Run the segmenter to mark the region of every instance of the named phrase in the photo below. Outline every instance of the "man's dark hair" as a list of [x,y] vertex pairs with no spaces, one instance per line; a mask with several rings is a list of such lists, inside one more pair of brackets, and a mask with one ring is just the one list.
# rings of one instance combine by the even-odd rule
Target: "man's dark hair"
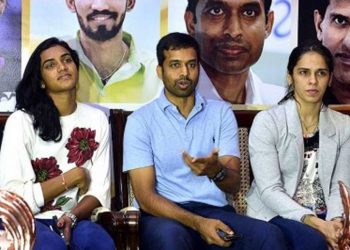
[[[314,52],[322,56],[328,68],[330,74],[333,73],[334,68],[334,64],[333,57],[331,53],[328,48],[323,45],[320,41],[316,40],[308,40],[293,49],[289,57],[289,58],[287,66],[287,70],[289,75],[293,75],[293,71],[295,67],[303,55],[310,52]],[[293,84],[290,84],[288,88],[286,96],[278,103],[280,104],[288,100],[289,99],[294,98],[294,88]],[[326,96],[329,94],[327,92],[323,97],[323,104],[328,105]],[[328,87],[326,91],[330,91]]]
[[200,54],[200,50],[199,46],[197,42],[193,37],[189,35],[184,33],[174,32],[175,33],[170,33],[166,35],[160,39],[157,45],[157,53],[158,65],[162,65],[165,59],[164,52],[164,51],[171,50],[176,50],[181,49],[192,48],[196,50],[198,60],[199,62]]
[[[188,0],[188,4],[186,10],[192,12],[194,17],[194,22],[196,22],[196,17],[195,13],[196,11],[196,7],[198,3],[199,0]],[[266,18],[266,22],[267,20],[267,16],[270,10],[272,0],[264,0],[264,10]]]
[[317,2],[317,6],[316,8],[319,12],[322,18],[323,19],[327,8],[330,3],[330,0],[318,0]]
[[62,130],[60,122],[60,116],[59,112],[50,96],[46,92],[46,90],[41,87],[42,82],[41,67],[41,58],[40,56],[43,51],[55,46],[61,46],[68,50],[78,70],[79,68],[79,58],[77,52],[70,48],[67,43],[54,37],[47,39],[38,45],[37,47],[31,55],[26,66],[23,76],[16,88],[16,109],[24,111],[32,116],[34,129],[39,131],[39,136],[45,141],[60,141],[62,137]]

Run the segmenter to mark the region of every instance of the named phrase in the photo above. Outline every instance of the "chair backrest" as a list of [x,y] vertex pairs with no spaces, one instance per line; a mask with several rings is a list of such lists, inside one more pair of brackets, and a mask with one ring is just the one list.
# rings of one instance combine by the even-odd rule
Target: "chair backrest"
[[[133,197],[127,174],[122,172],[123,156],[123,139],[126,122],[128,116],[132,112],[119,109],[112,109],[110,112],[110,121],[112,128],[112,140],[114,181],[114,196],[112,202],[112,208],[119,210],[130,205]],[[250,184],[253,178],[250,167],[248,148],[248,139],[249,131],[255,116],[260,110],[235,110],[234,112],[238,123],[240,140],[241,164],[241,189],[235,197],[229,197],[234,204],[238,213],[244,214],[246,207],[244,197],[250,186]],[[1,144],[4,126],[11,113],[9,112],[0,112],[0,150],[1,148]],[[340,106],[329,106],[333,109],[341,112],[350,115],[350,105],[342,105]]]
[[[118,210],[131,205],[131,203],[134,198],[127,174],[122,172],[123,156],[123,136],[127,118],[132,112],[118,109],[110,110],[110,120],[112,128],[112,133],[114,164],[114,193],[115,195],[112,201],[112,207]],[[246,193],[249,189],[252,179],[252,175],[250,170],[250,166],[248,148],[248,134],[254,118],[258,111],[259,110],[236,110],[234,112],[238,123],[239,131],[239,139],[241,158],[241,189],[234,197],[228,194],[228,198],[235,207],[238,213],[244,214],[246,210],[246,204],[244,198]]]
[[127,117],[132,112],[119,109],[111,109],[110,112],[110,118],[109,116],[111,127],[113,162],[114,179],[113,183],[114,187],[114,196],[112,199],[112,209],[119,210],[125,207],[129,206],[129,183],[127,174],[123,173],[123,140],[125,127],[127,119]]
[[7,112],[0,112],[0,148],[1,150],[1,145],[3,134],[3,129],[4,131],[5,124],[7,120],[7,119],[11,113]]
[[249,190],[253,177],[250,164],[248,146],[249,132],[255,116],[260,110],[233,110],[237,120],[239,131],[239,137],[240,159],[240,166],[241,184],[240,189],[235,195],[227,194],[228,199],[230,204],[232,204],[235,208],[237,213],[244,215],[246,214],[247,204],[245,198],[246,195]]

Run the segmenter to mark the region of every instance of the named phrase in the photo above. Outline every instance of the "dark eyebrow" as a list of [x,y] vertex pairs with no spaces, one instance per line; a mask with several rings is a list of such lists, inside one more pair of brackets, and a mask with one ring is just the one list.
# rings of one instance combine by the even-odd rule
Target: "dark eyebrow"
[[48,59],[46,60],[41,64],[44,65],[48,62],[54,61],[54,59]]
[[[244,9],[249,8],[259,9],[259,11],[262,7],[259,1],[253,1],[246,3],[239,7]],[[221,0],[208,0],[205,5],[204,8],[206,8],[214,6],[214,5],[219,6],[226,6],[227,4]]]
[[[55,61],[53,60],[55,59],[51,58],[46,60],[41,64],[43,65],[47,63],[48,62]],[[61,58],[63,58],[67,56],[71,56],[71,54],[67,52],[67,53],[62,54],[60,57]]]
[[[310,69],[311,68],[300,67],[296,69],[299,70],[305,70],[309,71]],[[329,69],[327,68],[318,68],[317,71],[322,70],[329,71]]]
[[261,6],[259,2],[250,2],[245,4],[240,8],[250,8],[261,9]]
[[173,59],[169,60],[169,63],[180,62],[180,60],[178,59]]
[[67,53],[62,54],[60,57],[60,58],[64,57],[68,55],[69,56],[71,56],[71,54],[67,52]]
[[330,19],[333,20],[337,18],[339,18],[343,19],[347,22],[349,22],[349,18],[348,17],[338,13],[330,13]]
[[169,63],[185,63],[186,64],[195,62],[193,63],[196,63],[199,61],[196,59],[191,59],[187,61],[183,61],[179,59],[172,59],[174,60],[170,60]]
[[192,59],[188,61],[186,62],[188,63],[197,63],[199,61],[196,59]]

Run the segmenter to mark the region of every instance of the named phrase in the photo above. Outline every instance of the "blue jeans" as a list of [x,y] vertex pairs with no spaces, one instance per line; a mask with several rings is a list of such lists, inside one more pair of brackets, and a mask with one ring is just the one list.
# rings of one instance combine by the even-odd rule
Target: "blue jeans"
[[270,222],[280,228],[284,235],[288,245],[288,249],[295,250],[328,250],[327,242],[324,236],[320,232],[313,228],[307,225],[297,221],[283,218],[279,216],[277,216],[270,220]]
[[[115,250],[115,246],[113,240],[103,228],[99,225],[95,223],[88,220],[83,220],[78,222],[78,223],[72,232],[70,244],[70,250]],[[52,227],[54,222],[52,219],[46,220],[36,219],[36,240],[34,246],[34,250],[66,250],[68,249],[63,239],[55,232],[50,229],[50,224]]]
[[220,220],[233,229],[237,233],[243,236],[242,238],[235,240],[230,248],[225,248],[214,245],[208,245],[200,236],[197,232],[187,227],[176,221],[161,217],[156,217],[142,211],[141,210],[140,229],[140,250],[220,250],[226,249],[243,250],[286,250],[287,248],[283,235],[279,228],[269,223],[236,214],[235,209],[231,206],[217,207],[199,203],[192,202],[184,204],[176,204],[193,213],[207,218],[211,218]]

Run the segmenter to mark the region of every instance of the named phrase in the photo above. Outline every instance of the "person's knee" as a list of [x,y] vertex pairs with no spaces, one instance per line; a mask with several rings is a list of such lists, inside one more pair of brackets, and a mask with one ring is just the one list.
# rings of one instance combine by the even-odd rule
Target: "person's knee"
[[[163,239],[169,241],[169,240],[176,241],[180,240],[188,235],[187,229],[182,225],[176,222],[172,223],[163,223],[155,228],[154,229],[151,233],[155,239]],[[146,234],[149,235],[149,233]]]
[[283,233],[280,229],[280,228],[270,223],[265,223],[265,227],[266,227],[263,231],[264,234],[267,239],[267,240],[276,239],[282,241],[284,241],[284,237]]
[[315,232],[306,240],[305,241],[305,248],[303,249],[316,250],[327,250],[328,248],[328,244],[325,237],[319,232],[315,230]]
[[113,240],[105,230],[99,225],[90,221],[81,221],[74,230],[72,234],[72,238],[71,242],[72,246],[79,246],[79,249],[86,249],[84,250],[93,249],[99,249],[114,250],[115,246]]
[[307,225],[297,221],[284,218],[280,217],[275,217],[270,221],[275,225],[280,228],[282,232],[283,232],[287,242],[288,242],[289,248],[299,250],[327,250],[328,248],[326,240],[324,236],[320,232],[313,228]]
[[312,228],[308,228],[310,229],[305,230],[300,233],[300,238],[296,235],[293,236],[293,238],[290,238],[289,242],[292,248],[298,250],[328,250],[328,245],[326,239],[321,233],[316,230]]
[[163,222],[155,225],[153,229],[149,227],[143,229],[141,235],[140,243],[141,249],[191,249],[192,243],[191,235],[186,227],[174,221],[168,220],[170,221]]
[[287,243],[283,233],[280,229],[280,228],[270,223],[266,222],[261,222],[257,228],[254,233],[254,237],[259,245],[259,249],[287,249]]
[[284,240],[284,236],[282,230],[281,232],[280,228],[271,223],[266,222],[262,221],[259,221],[254,227],[254,232],[251,233],[253,233],[264,240]]
[[47,232],[40,232],[42,233],[36,235],[36,237],[33,249],[36,250],[66,250],[67,248],[65,242],[61,239],[63,238],[59,237],[56,233],[45,231]]

